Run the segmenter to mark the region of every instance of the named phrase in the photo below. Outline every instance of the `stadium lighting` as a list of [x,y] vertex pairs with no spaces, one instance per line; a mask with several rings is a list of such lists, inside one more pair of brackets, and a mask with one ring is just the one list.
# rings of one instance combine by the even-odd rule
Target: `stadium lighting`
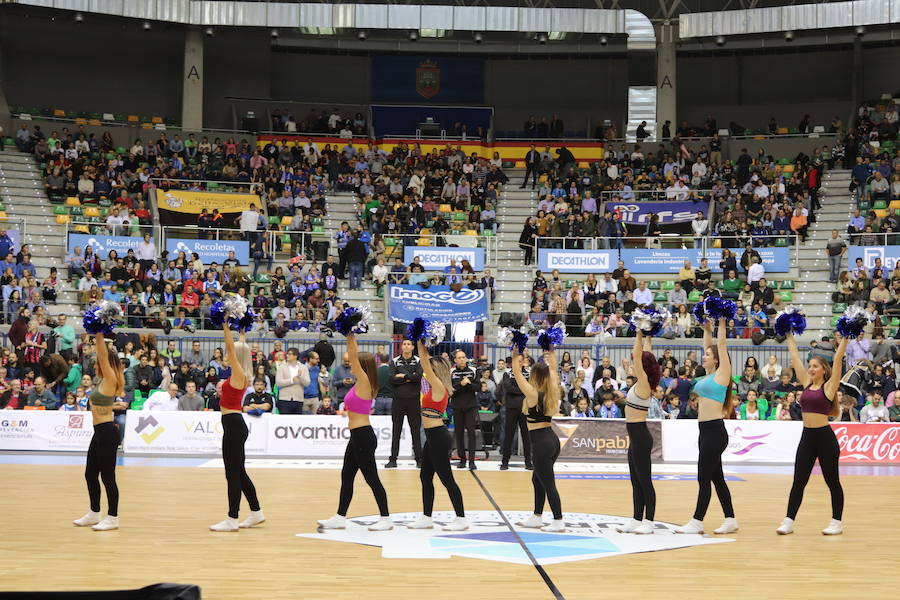
[[607,45],[609,41],[607,36],[604,35],[599,38],[599,41],[601,45],[605,46]]
[[785,41],[790,42],[792,42],[794,38],[794,32],[792,31],[786,31],[784,35],[785,39]]
[[145,31],[150,31],[152,26],[150,22],[148,21],[144,21],[142,25],[142,29]]
[[74,21],[77,23],[82,23],[84,19],[84,17],[82,13],[79,12],[74,15]]
[[270,36],[271,38],[276,39],[279,37],[279,33],[278,29],[273,28],[270,32]]
[[481,32],[477,32],[473,34],[473,39],[476,44],[479,44],[483,42],[483,35]]
[[416,42],[418,39],[418,32],[416,31],[410,31],[408,37],[409,41],[412,42]]
[[361,30],[357,33],[357,37],[359,41],[366,41],[367,37],[367,33],[365,30]]
[[718,46],[722,46],[724,45],[726,41],[724,36],[720,35],[716,37],[715,42]]
[[548,40],[547,34],[545,33],[542,33],[538,34],[537,39],[538,43],[542,45],[546,44]]
[[214,35],[214,29],[211,27],[207,27],[204,32],[205,36],[208,37],[213,37]]

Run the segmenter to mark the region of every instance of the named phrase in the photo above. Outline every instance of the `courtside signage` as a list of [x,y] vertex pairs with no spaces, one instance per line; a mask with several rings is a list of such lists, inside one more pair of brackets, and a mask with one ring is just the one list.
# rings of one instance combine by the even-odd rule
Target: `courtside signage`
[[866,247],[854,246],[850,247],[847,255],[848,259],[847,270],[855,269],[857,257],[863,259],[864,266],[870,270],[875,267],[875,259],[881,259],[882,266],[890,272],[895,268],[895,264],[900,260],[900,246],[892,245],[894,246],[870,246]]
[[93,432],[93,424],[90,413],[84,412],[56,411],[37,411],[3,410],[0,414],[0,450],[26,450],[87,451]]
[[[350,436],[347,418],[339,416],[307,415],[278,415],[269,420],[267,447],[267,454],[274,456],[300,456],[333,457],[343,456]],[[392,418],[388,416],[371,416],[370,421],[376,435],[377,443],[376,455],[386,457],[390,456],[392,433]],[[400,440],[400,455],[408,455],[412,453],[411,440],[408,427],[405,423]]]
[[[690,260],[692,267],[698,267],[703,257],[702,250],[698,249],[622,249],[619,256],[624,263],[624,268],[628,269],[633,274],[641,274],[652,273],[677,274],[684,266],[685,261]],[[774,247],[754,248],[760,255],[764,269],[768,273],[781,273],[790,271],[790,252],[789,248]],[[713,272],[720,273],[719,263],[721,259],[721,249],[709,248],[706,253],[710,268]],[[733,249],[739,264],[744,249]]]
[[[221,454],[222,435],[221,414],[217,412],[169,411],[127,411],[124,447],[126,452],[140,454]],[[245,447],[247,455],[265,455],[270,414],[265,414],[258,417],[243,415],[249,430],[249,434]]]
[[444,268],[450,266],[450,260],[454,259],[456,263],[457,273],[461,273],[461,260],[467,260],[475,271],[482,271],[484,267],[484,250],[480,248],[446,247],[431,247],[405,246],[404,251],[404,262],[411,265],[416,257],[426,271],[444,270]]
[[560,272],[581,273],[603,273],[613,271],[618,259],[618,252],[614,250],[572,250],[540,248],[538,252],[538,268],[544,272],[551,272],[556,269]]

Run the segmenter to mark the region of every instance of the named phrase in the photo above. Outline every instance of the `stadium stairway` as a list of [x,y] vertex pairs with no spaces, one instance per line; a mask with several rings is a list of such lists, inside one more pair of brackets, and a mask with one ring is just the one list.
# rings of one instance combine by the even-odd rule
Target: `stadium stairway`
[[36,267],[36,277],[39,283],[49,276],[51,266],[57,267],[61,281],[57,305],[48,307],[47,312],[52,315],[63,313],[73,317],[81,312],[77,300],[77,293],[66,284],[67,272],[63,265],[66,249],[66,224],[56,222],[52,206],[45,193],[39,168],[32,155],[13,151],[2,151],[0,155],[0,194],[8,220],[5,224],[8,228],[21,230],[23,221],[25,234],[21,236],[21,243],[30,245],[33,263]]
[[512,169],[507,172],[510,180],[503,193],[501,205],[497,211],[499,224],[496,259],[494,265],[488,265],[497,280],[497,295],[492,311],[496,317],[502,312],[522,313],[528,312],[531,289],[536,264],[524,266],[524,253],[517,243],[526,219],[534,214],[537,201],[537,192],[529,188],[519,189],[525,169]]

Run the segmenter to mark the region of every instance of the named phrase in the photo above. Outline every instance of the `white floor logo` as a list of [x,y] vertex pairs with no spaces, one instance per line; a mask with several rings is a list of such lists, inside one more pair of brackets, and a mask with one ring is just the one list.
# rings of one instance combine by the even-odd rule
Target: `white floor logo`
[[[596,514],[565,513],[567,530],[563,533],[546,533],[539,530],[516,527],[515,535],[495,511],[468,511],[467,515],[471,524],[469,530],[461,532],[444,532],[439,525],[452,521],[455,515],[450,512],[434,512],[435,529],[429,530],[412,530],[402,526],[417,519],[419,513],[392,514],[395,527],[391,532],[369,532],[367,526],[379,518],[375,515],[349,518],[346,530],[328,530],[321,533],[296,534],[300,537],[381,547],[383,557],[409,559],[418,558],[445,559],[455,556],[527,565],[532,563],[521,544],[526,544],[529,551],[541,565],[587,560],[632,553],[664,550],[734,541],[727,538],[675,534],[673,524],[657,522],[655,535],[619,534],[613,527],[627,521],[626,517]],[[504,511],[506,517],[513,525],[529,516],[529,511]]]

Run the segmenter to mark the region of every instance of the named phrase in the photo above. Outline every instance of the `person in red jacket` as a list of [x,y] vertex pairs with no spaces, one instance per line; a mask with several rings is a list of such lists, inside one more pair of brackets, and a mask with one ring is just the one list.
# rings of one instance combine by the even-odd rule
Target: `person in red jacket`
[[196,318],[198,315],[198,310],[200,302],[199,296],[195,291],[193,286],[190,283],[186,285],[181,297],[181,301],[180,306],[185,309],[188,314]]

